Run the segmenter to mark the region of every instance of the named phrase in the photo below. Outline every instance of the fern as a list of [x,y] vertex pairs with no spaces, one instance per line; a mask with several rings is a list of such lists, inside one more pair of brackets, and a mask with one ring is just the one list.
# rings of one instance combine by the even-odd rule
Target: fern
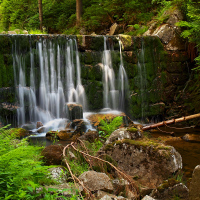
[[109,137],[111,133],[117,129],[123,122],[123,118],[120,116],[117,117],[112,120],[108,122],[103,120],[101,120],[100,124],[99,129],[103,131],[103,132],[104,133],[100,132],[101,133],[103,137]]

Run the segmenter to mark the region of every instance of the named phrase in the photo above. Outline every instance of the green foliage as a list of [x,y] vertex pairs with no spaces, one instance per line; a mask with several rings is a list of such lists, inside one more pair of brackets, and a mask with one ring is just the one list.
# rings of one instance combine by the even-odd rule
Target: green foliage
[[107,121],[101,120],[99,128],[102,131],[99,131],[99,134],[104,137],[106,138],[110,136],[110,134],[118,128],[119,128],[119,127],[123,122],[123,117],[121,116],[117,116],[119,117],[115,117],[113,120]]
[[[72,172],[75,176],[79,176],[80,175],[84,172],[89,170],[89,166],[82,154],[78,153],[80,152],[74,151],[70,151],[75,155],[76,159],[71,159],[70,155],[68,154],[70,153],[66,154],[69,155],[66,157],[67,161],[68,162]],[[67,172],[68,176],[71,176],[70,172],[68,170]]]
[[89,150],[91,155],[96,155],[96,152],[100,151],[99,150],[103,145],[103,143],[99,140],[96,139],[95,142],[91,143],[90,142],[86,142],[86,146]]
[[36,188],[40,186],[42,182],[43,183],[47,183],[47,177],[46,179],[47,171],[48,167],[41,165],[43,164],[41,158],[40,153],[43,148],[29,145],[26,139],[20,140],[22,141],[16,139],[17,132],[11,131],[7,126],[0,129],[0,199],[35,199],[37,195],[41,195],[35,193]]
[[[200,45],[200,22],[199,24],[200,18],[200,6],[198,2],[194,2],[190,0],[187,3],[187,7],[186,13],[187,17],[187,21],[181,21],[178,25],[182,27],[184,27],[187,29],[182,32],[181,36],[185,38],[188,38],[190,42],[196,43],[197,47],[199,47]],[[196,63],[200,66],[200,56],[199,56],[195,59],[196,61]],[[200,69],[200,67],[199,67],[196,69]]]

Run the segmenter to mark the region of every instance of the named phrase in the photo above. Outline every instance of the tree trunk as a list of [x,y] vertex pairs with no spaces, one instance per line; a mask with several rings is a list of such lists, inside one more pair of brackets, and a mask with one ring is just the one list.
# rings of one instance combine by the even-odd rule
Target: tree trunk
[[142,130],[144,131],[152,129],[163,126],[166,124],[167,125],[180,122],[196,118],[200,117],[200,113],[196,114],[184,117],[179,118],[166,121],[161,122],[147,126],[143,127]]
[[42,6],[42,0],[38,0],[39,16],[40,26],[40,30],[42,31],[43,30],[42,27],[43,19]]
[[78,26],[80,24],[83,11],[82,0],[76,0],[76,20],[77,18],[76,25]]

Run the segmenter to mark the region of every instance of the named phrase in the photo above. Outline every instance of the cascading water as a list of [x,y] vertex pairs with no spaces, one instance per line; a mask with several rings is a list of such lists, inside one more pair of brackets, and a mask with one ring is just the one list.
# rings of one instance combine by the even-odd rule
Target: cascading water
[[[77,103],[82,105],[84,112],[87,108],[85,90],[82,84],[81,77],[81,70],[79,54],[76,39],[72,37],[67,38],[63,37],[51,38],[52,39],[40,36],[35,41],[32,37],[34,36],[28,36],[30,46],[27,50],[21,51],[20,43],[17,39],[17,37],[13,37],[14,42],[13,45],[13,61],[15,84],[16,85],[19,104],[18,115],[18,126],[32,122],[35,126],[37,121],[44,123],[45,132],[49,130],[54,130],[65,126],[66,121],[71,118],[71,114],[68,113],[68,104],[72,104]],[[104,39],[104,49],[102,59],[103,65],[103,92],[104,108],[108,108],[115,110],[124,111],[124,105],[126,102],[126,96],[128,93],[128,79],[124,67],[122,53],[122,45],[119,40],[120,62],[117,79],[112,64],[111,48],[109,47],[106,36]],[[87,130],[92,129],[92,127],[88,120],[84,117],[85,124],[87,124]],[[29,59],[27,59],[27,55],[30,55]],[[83,116],[87,116],[86,112]],[[26,72],[30,69],[29,73]],[[116,53],[119,54],[118,50]]]
[[[112,61],[111,50],[107,48],[107,42],[106,44],[107,39],[108,38],[104,37],[104,42],[103,61],[103,72],[104,100],[104,108],[110,108],[116,110],[124,111],[125,99],[125,97],[129,90],[127,74],[124,68],[122,53],[122,45],[120,40],[119,39],[120,57],[120,64],[119,69],[118,80],[116,80],[115,75],[115,73],[112,66]],[[118,82],[118,84],[115,83]]]
[[139,57],[137,67],[138,65],[139,77],[140,94],[141,108],[141,119],[144,120],[145,114],[145,109],[146,105],[145,101],[146,97],[147,79],[146,68],[144,54],[145,51],[144,46],[144,40],[142,40],[142,46],[140,54],[137,56]]
[[129,92],[129,86],[128,79],[124,66],[122,52],[122,44],[120,40],[119,39],[120,55],[120,64],[118,78],[119,97],[119,110],[124,111],[125,111],[125,103],[126,97]]
[[104,89],[103,93],[104,99],[104,108],[118,109],[118,103],[117,101],[118,97],[117,91],[115,89],[115,74],[112,65],[112,60],[111,53],[110,49],[107,48],[107,44],[106,43],[107,39],[108,38],[104,37],[104,47],[102,63],[103,63],[103,83]]
[[[72,102],[82,104],[84,110],[86,107],[86,100],[84,88],[82,85],[80,75],[81,75],[80,64],[76,40],[72,38],[66,38],[64,44],[59,45],[59,42],[42,38],[35,44],[38,51],[38,54],[34,55],[31,45],[30,48],[30,86],[26,83],[25,74],[26,74],[25,67],[26,63],[23,54],[17,51],[16,42],[14,43],[13,52],[13,61],[15,82],[19,98],[18,121],[18,125],[24,124],[28,121],[34,122],[40,121],[44,124],[52,120],[62,118],[69,118],[66,103]],[[40,72],[39,84],[37,82],[34,71],[35,63],[38,63],[38,59]],[[35,85],[40,85],[37,92]],[[57,120],[59,124],[63,120]],[[27,110],[29,116],[27,116]]]

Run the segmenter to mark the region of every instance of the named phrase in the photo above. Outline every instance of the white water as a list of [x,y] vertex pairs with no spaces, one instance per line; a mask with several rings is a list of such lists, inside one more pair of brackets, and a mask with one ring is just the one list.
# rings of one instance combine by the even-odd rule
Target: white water
[[118,77],[118,81],[119,95],[119,110],[124,111],[125,111],[125,98],[129,92],[129,84],[127,75],[125,70],[124,67],[122,52],[122,44],[120,40],[119,39],[120,55],[120,65]]
[[111,49],[110,51],[107,47],[106,40],[107,40],[105,36],[104,38],[104,47],[102,63],[103,63],[103,82],[104,90],[103,92],[104,108],[108,108],[117,109],[118,107],[118,92],[115,88],[115,74],[112,65]]
[[[61,46],[55,42],[41,38],[37,43],[38,54],[38,58],[34,58],[32,47],[30,47],[30,88],[26,82],[25,77],[26,72],[25,67],[26,63],[23,55],[17,51],[16,42],[13,48],[13,61],[15,82],[19,99],[18,120],[18,125],[21,125],[28,121],[35,123],[39,121],[48,126],[48,123],[52,123],[56,128],[56,124],[61,123],[56,119],[68,118],[68,111],[66,107],[66,103],[69,102],[82,104],[84,110],[87,107],[86,98],[84,88],[81,82],[81,73],[79,57],[76,40],[74,39],[66,39],[65,45]],[[35,87],[36,79],[34,71],[36,59],[40,60],[39,63],[40,77],[36,78],[40,80],[39,89],[37,92]],[[27,109],[29,117],[25,115]],[[37,101],[37,96],[39,97]]]
[[[81,69],[78,49],[76,40],[72,38],[68,38],[61,44],[55,40],[45,39],[41,37],[36,43],[36,47],[37,53],[34,52],[34,47],[30,46],[30,63],[26,63],[25,57],[22,53],[17,51],[17,41],[13,46],[13,62],[15,82],[17,90],[19,104],[18,115],[18,127],[26,123],[32,123],[36,125],[39,120],[43,125],[43,132],[46,132],[50,130],[57,130],[65,127],[69,117],[67,106],[68,103],[77,103],[83,105],[83,111],[87,111],[87,105],[85,91],[81,79]],[[116,78],[112,65],[111,49],[107,47],[107,38],[104,36],[104,49],[102,58],[103,68],[103,83],[104,89],[103,93],[104,109],[104,113],[119,113],[124,110],[125,98],[128,91],[128,79],[124,67],[122,53],[122,46],[119,40],[120,58],[120,62],[118,78]],[[30,67],[30,83],[26,83],[26,73],[27,65],[31,66]],[[88,130],[93,128],[85,116],[84,119]]]
[[129,87],[128,78],[126,72],[124,68],[122,53],[122,44],[120,40],[119,39],[120,59],[120,63],[118,75],[118,81],[115,77],[115,73],[112,66],[112,60],[111,51],[107,46],[107,42],[106,44],[107,39],[108,38],[104,37],[104,49],[102,62],[103,64],[103,83],[104,89],[103,93],[104,97],[104,108],[108,108],[116,110],[124,111],[125,103],[125,98],[129,91]]

